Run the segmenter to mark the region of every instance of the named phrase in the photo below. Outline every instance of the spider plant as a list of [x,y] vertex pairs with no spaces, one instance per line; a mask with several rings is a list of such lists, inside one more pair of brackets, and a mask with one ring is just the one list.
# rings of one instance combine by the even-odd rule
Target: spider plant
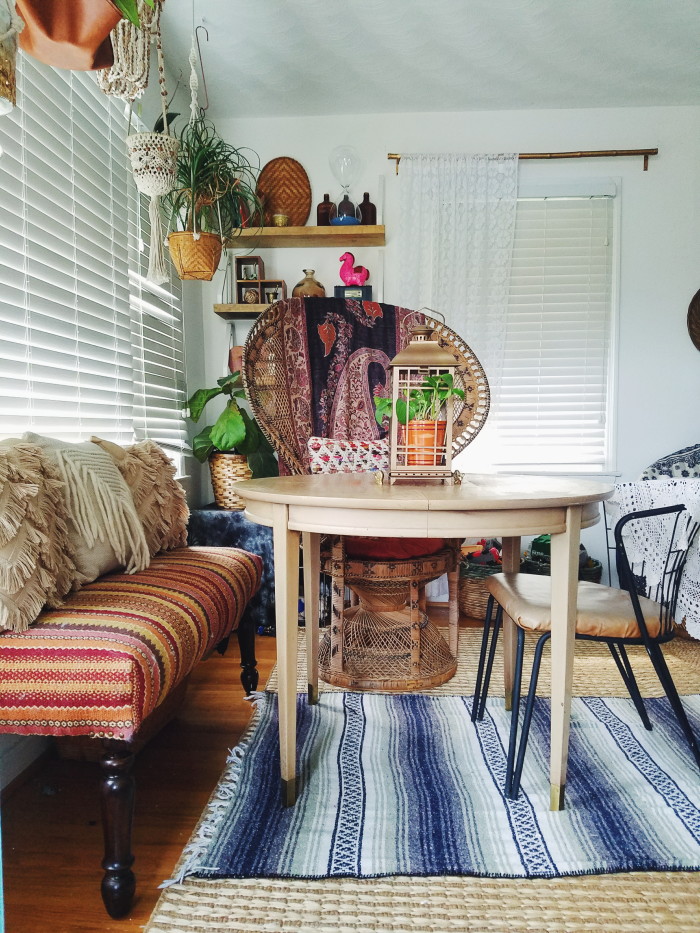
[[170,211],[170,229],[195,233],[206,232],[219,234],[224,241],[240,232],[242,228],[249,225],[251,215],[260,212],[260,203],[255,191],[259,160],[253,151],[231,146],[220,137],[212,123],[203,117],[199,117],[186,125],[179,135],[180,146],[177,161],[177,186],[166,198]]

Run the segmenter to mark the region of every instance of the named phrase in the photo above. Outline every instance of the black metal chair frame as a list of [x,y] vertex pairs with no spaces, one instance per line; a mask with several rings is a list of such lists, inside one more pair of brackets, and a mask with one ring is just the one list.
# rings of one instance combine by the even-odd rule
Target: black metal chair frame
[[[652,664],[700,770],[700,746],[694,735],[660,646],[675,637],[674,620],[680,584],[688,553],[700,526],[689,517],[684,524],[680,525],[681,513],[686,511],[684,504],[629,513],[618,521],[613,532],[620,588],[628,592],[641,636],[624,638],[576,634],[577,639],[607,644],[642,722],[648,731],[652,726],[626,651],[625,645],[644,645]],[[660,604],[660,627],[658,636],[652,637],[648,632],[637,589],[640,574],[636,574],[629,560],[622,536],[624,527],[630,522],[665,514],[674,515],[669,547],[659,584],[649,596]],[[524,710],[520,742],[517,746],[525,635],[525,630],[517,626],[517,636],[510,733],[505,784],[505,795],[515,800],[519,791],[524,759],[534,707],[536,691],[544,646],[552,635],[547,631],[538,638],[535,648],[531,677]],[[502,626],[503,608],[498,604],[489,646],[495,600],[491,594],[487,603],[471,718],[474,723],[483,719],[499,632]],[[686,534],[684,546],[677,545],[681,530]],[[644,564],[639,570],[644,579]]]

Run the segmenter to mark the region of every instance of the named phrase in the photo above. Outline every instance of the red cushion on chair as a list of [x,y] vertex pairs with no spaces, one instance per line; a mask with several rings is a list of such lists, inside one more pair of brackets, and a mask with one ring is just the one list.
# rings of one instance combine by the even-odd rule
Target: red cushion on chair
[[445,540],[440,538],[346,537],[345,542],[346,557],[358,559],[399,560],[427,556],[435,553],[445,548]]

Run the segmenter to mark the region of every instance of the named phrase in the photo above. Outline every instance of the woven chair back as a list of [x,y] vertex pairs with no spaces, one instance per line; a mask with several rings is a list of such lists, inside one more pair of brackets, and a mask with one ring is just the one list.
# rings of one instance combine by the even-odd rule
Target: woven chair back
[[377,391],[386,395],[390,389],[389,362],[408,342],[413,325],[424,322],[433,327],[440,345],[452,352],[457,364],[457,379],[465,391],[465,406],[456,410],[453,425],[453,456],[465,448],[479,433],[488,415],[490,400],[488,381],[481,364],[468,345],[449,327],[425,314],[390,305],[352,300],[294,298],[275,302],[259,316],[249,334],[244,349],[243,380],[251,409],[279,456],[281,471],[296,474],[308,473],[307,441],[313,436],[352,440],[380,439],[386,432],[375,421],[373,398]]

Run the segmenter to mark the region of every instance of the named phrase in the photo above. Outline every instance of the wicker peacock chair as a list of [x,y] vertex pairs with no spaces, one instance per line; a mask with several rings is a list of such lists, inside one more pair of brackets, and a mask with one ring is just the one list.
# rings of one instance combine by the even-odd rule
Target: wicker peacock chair
[[[301,298],[278,301],[259,315],[245,344],[243,373],[245,388],[253,413],[280,457],[280,473],[349,472],[385,465],[380,461],[388,456],[384,430],[375,422],[373,396],[389,391],[388,363],[408,342],[413,325],[426,323],[434,328],[434,338],[457,359],[457,380],[465,391],[465,403],[454,409],[453,454],[459,453],[478,434],[489,412],[489,389],[485,373],[472,351],[451,329],[427,315],[390,305],[356,300]],[[456,670],[458,623],[458,581],[459,541],[341,538],[329,542],[324,554],[324,570],[333,577],[333,619],[320,647],[320,676],[330,683],[355,689],[406,690],[435,686],[448,680]],[[445,573],[449,576],[449,647],[425,613],[425,585]],[[350,608],[345,605],[345,585],[353,592]]]

